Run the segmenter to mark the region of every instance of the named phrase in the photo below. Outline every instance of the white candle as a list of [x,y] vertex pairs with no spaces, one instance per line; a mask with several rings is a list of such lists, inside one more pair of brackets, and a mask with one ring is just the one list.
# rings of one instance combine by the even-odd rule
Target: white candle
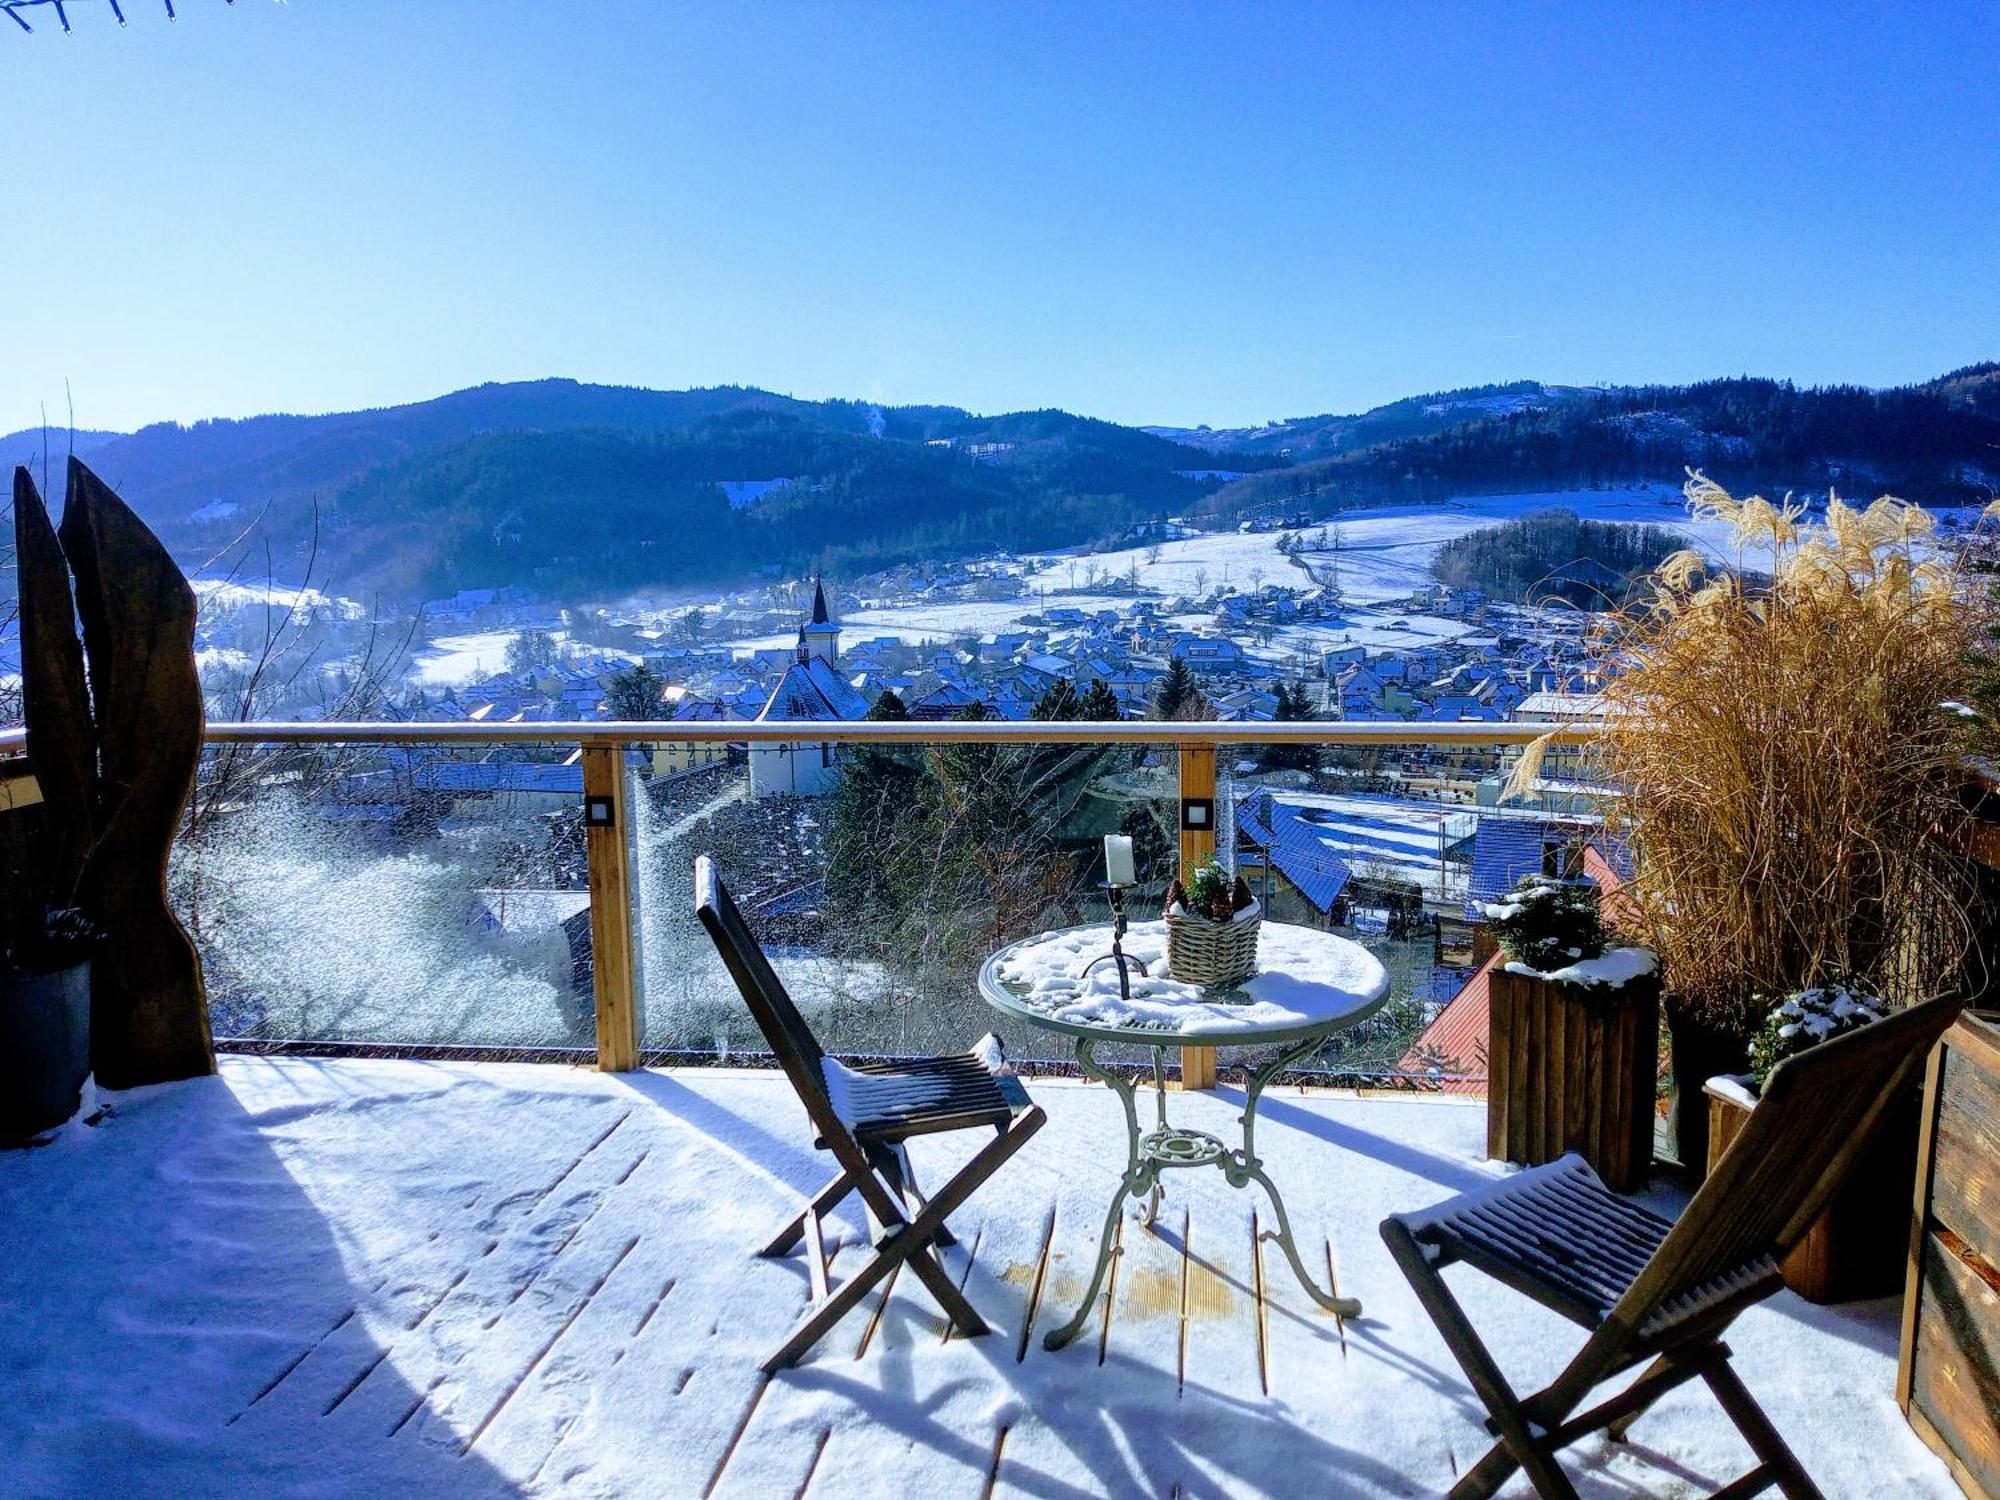
[[1133,843],[1131,837],[1113,834],[1104,837],[1104,851],[1107,883],[1116,886],[1130,886],[1136,883]]

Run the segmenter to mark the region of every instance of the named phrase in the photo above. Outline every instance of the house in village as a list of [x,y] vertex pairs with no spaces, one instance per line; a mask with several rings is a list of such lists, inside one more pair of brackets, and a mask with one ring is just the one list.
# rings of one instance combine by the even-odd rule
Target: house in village
[[[720,741],[666,741],[653,746],[653,774],[660,779],[726,763],[730,754],[730,744]],[[677,688],[669,690],[669,722],[680,724],[735,721],[741,717],[727,700],[714,697],[697,697]]]

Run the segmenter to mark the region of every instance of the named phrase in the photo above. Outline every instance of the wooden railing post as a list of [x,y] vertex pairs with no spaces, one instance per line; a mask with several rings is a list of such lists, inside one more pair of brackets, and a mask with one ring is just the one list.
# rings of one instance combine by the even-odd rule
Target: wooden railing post
[[591,919],[598,1068],[606,1072],[636,1069],[639,1057],[630,850],[623,746],[587,745],[583,750],[586,843]]
[[[1183,885],[1189,883],[1195,870],[1215,853],[1217,753],[1214,745],[1181,744],[1178,751],[1179,817],[1179,867]],[[1216,1050],[1211,1047],[1182,1047],[1181,1052],[1181,1077],[1183,1089],[1213,1089],[1216,1083]]]

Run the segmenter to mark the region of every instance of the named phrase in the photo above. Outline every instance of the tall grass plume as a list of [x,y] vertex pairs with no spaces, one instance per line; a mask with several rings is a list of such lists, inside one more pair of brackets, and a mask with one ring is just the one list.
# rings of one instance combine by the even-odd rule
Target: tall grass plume
[[1991,592],[1968,569],[1965,551],[1943,544],[1924,510],[1888,496],[1860,509],[1832,496],[1821,521],[1790,500],[1738,499],[1692,470],[1686,493],[1696,519],[1728,523],[1739,550],[1736,566],[1721,566],[1693,550],[1672,555],[1653,573],[1651,601],[1601,629],[1594,654],[1607,714],[1598,754],[1613,786],[1612,824],[1632,840],[1638,862],[1630,894],[1663,960],[1670,996],[1693,1019],[1744,1035],[1754,1025],[1755,995],[1783,994],[1838,975],[1906,1002],[1952,987],[1971,948],[1971,879],[1953,836],[1967,817],[1960,798],[1968,721],[1947,706],[1968,696],[1976,651],[1992,634]]

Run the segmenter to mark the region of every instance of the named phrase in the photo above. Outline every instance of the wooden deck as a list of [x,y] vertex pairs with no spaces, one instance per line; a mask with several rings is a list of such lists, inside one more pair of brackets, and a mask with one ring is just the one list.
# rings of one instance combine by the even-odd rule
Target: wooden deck
[[[1477,1104],[1272,1092],[1258,1137],[1316,1267],[1366,1306],[1362,1319],[1339,1320],[1309,1303],[1265,1229],[1263,1202],[1207,1169],[1176,1174],[1155,1229],[1122,1220],[1107,1311],[1068,1349],[1046,1353],[1039,1338],[1077,1305],[1123,1150],[1115,1100],[1091,1085],[1030,1081],[1051,1123],[959,1216],[947,1264],[995,1332],[955,1338],[913,1276],[899,1276],[796,1368],[767,1380],[756,1367],[806,1305],[805,1259],[758,1261],[748,1251],[825,1168],[782,1081],[750,1072],[606,1075],[553,1067],[230,1059],[221,1078],[186,1087],[207,1113],[149,1123],[152,1096],[107,1128],[160,1135],[146,1172],[169,1211],[140,1230],[112,1284],[0,1313],[0,1339],[13,1348],[37,1320],[96,1319],[108,1329],[87,1380],[28,1387],[0,1418],[0,1487],[11,1493],[127,1492],[135,1452],[165,1492],[952,1497],[956,1496],[1435,1494],[1487,1443],[1476,1409],[1378,1241],[1378,1218],[1489,1178]],[[1745,1373],[1783,1425],[1844,1401],[1834,1436],[1816,1413],[1799,1449],[1829,1494],[1854,1493],[1853,1475],[1892,1476],[1897,1492],[1948,1495],[1948,1481],[1894,1413],[1892,1311],[1859,1318],[1784,1301],[1739,1339]],[[1741,1449],[1693,1398],[1648,1420],[1627,1452],[1578,1454],[1576,1476],[1587,1495],[1668,1494],[1740,1468]],[[1477,1311],[1513,1327],[1528,1378],[1575,1347],[1575,1332],[1516,1300]],[[26,1263],[82,1253],[38,1217],[21,1236],[0,1175],[0,1222]],[[1229,1089],[1175,1099],[1176,1117],[1228,1136],[1242,1101]],[[127,1444],[95,1442],[140,1397],[177,1403],[174,1423],[151,1418]],[[964,1145],[922,1142],[916,1166],[933,1180]],[[859,1258],[854,1224],[834,1269]],[[72,1411],[51,1391],[88,1388]]]

